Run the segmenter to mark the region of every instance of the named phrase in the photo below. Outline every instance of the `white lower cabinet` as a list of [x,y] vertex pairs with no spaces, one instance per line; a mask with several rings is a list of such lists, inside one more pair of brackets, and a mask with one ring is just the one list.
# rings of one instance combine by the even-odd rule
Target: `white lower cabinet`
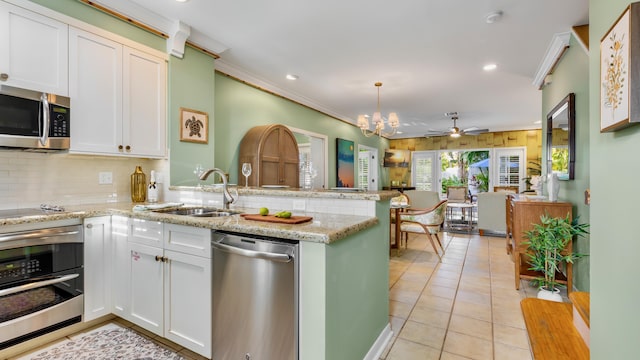
[[129,320],[134,323],[158,335],[163,336],[163,298],[164,268],[162,260],[163,254],[163,249],[135,243],[129,242],[128,247],[129,252],[130,272],[129,280],[130,284],[130,301]]
[[128,246],[129,232],[129,218],[122,216],[112,216],[111,222],[112,256],[112,285],[111,289],[112,311],[115,315],[127,319],[130,312],[130,307],[129,274],[131,273],[130,264],[130,258]]
[[169,259],[165,262],[164,291],[165,306],[164,311],[164,337],[206,357],[211,358],[211,259],[172,251],[165,250],[165,258]]
[[84,321],[89,321],[111,313],[111,291],[112,287],[111,274],[112,265],[111,248],[112,244],[111,231],[111,216],[103,216],[101,217],[85,218],[84,225]]
[[[121,235],[114,235],[114,265],[113,312],[131,322],[206,357],[211,358],[211,261],[210,248],[211,230],[135,219],[129,219],[128,238],[124,247]],[[114,225],[114,233],[121,227]]]

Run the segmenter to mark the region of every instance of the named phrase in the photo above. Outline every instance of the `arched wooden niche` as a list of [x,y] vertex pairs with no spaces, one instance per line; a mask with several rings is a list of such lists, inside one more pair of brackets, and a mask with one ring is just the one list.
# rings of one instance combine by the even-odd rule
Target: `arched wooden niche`
[[253,127],[245,134],[240,145],[238,171],[238,178],[239,184],[245,183],[242,173],[242,164],[246,162],[250,163],[252,167],[252,172],[248,179],[249,186],[277,185],[299,188],[299,154],[296,140],[292,132],[285,125],[273,124]]

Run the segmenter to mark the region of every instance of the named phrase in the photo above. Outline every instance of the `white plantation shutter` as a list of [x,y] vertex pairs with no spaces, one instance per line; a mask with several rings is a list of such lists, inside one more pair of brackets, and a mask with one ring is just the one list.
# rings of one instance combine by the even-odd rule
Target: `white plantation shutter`
[[435,152],[430,151],[426,152],[413,152],[412,157],[412,185],[416,187],[416,190],[431,191],[437,191],[437,186],[435,182],[436,161]]
[[369,190],[370,164],[370,160],[371,156],[369,151],[360,151],[358,158],[358,181],[357,186],[362,189]]
[[520,187],[525,174],[524,169],[524,149],[501,149],[496,151],[495,162],[494,162],[497,173],[496,179],[497,183],[494,183],[494,186],[516,186]]

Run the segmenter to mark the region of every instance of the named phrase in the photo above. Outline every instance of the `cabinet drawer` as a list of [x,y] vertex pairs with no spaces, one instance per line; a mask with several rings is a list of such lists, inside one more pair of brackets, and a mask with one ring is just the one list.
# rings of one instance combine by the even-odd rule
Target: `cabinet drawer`
[[168,224],[164,223],[164,248],[168,250],[172,250],[184,253],[211,258],[211,230],[207,229],[173,224]]
[[132,218],[130,222],[130,234],[129,241],[132,242],[157,247],[162,248],[163,240],[163,223],[159,222]]

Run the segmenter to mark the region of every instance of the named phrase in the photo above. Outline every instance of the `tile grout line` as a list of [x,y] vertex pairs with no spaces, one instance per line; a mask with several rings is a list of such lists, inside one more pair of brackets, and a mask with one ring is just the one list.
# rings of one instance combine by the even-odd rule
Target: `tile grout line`
[[[442,348],[440,354],[439,359],[442,359],[442,355],[444,352],[444,345],[446,341],[453,314],[453,310],[455,306],[456,300],[458,293],[461,279],[465,264],[467,259],[470,240],[471,239],[467,238],[467,245],[465,251],[464,258],[458,279],[457,285],[456,287],[452,305],[451,310],[449,314],[449,318],[442,345]],[[448,245],[452,242],[450,241]],[[461,356],[463,355],[458,355]]]

